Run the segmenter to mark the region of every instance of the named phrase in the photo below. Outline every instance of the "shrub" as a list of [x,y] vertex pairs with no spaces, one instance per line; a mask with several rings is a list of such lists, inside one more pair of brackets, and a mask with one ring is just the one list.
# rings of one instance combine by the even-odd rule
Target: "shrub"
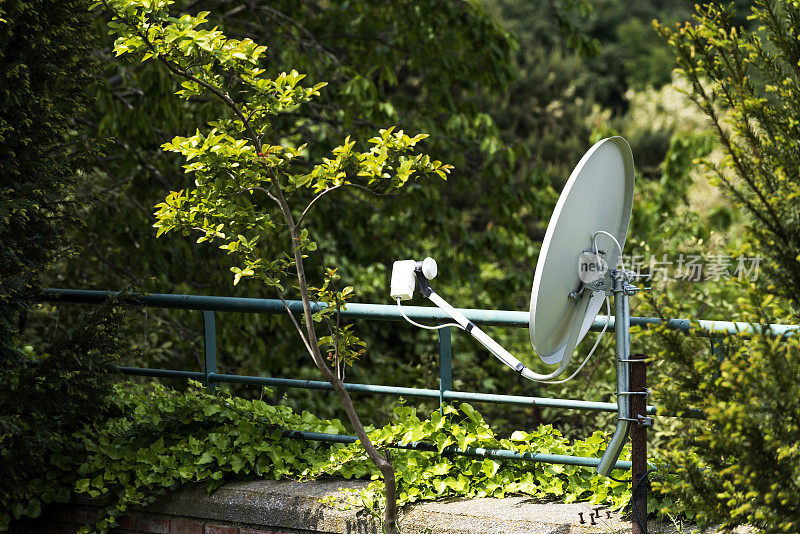
[[[752,33],[739,26],[735,6],[711,4],[697,8],[694,23],[672,29],[658,27],[678,56],[679,71],[691,87],[686,93],[708,117],[726,153],[720,164],[704,163],[713,181],[724,189],[749,218],[750,243],[744,248],[761,255],[767,281],[737,288],[743,296],[737,304],[745,319],[766,328],[769,323],[798,320],[798,311],[788,309],[800,301],[800,235],[797,231],[800,187],[800,83],[800,2],[757,0],[749,18],[760,27]],[[678,477],[661,485],[662,489],[674,494],[700,523],[717,523],[727,530],[747,523],[767,532],[796,532],[800,526],[799,481],[800,397],[796,378],[800,372],[800,341],[795,338],[782,340],[763,332],[747,340],[736,337],[714,343],[715,350],[709,351],[703,339],[663,331],[663,349],[657,356],[675,367],[658,389],[659,401],[666,411],[679,411],[691,406],[703,410],[707,418],[701,423],[683,422],[671,445],[671,464]],[[675,316],[669,302],[658,302],[664,315]]]
[[66,335],[54,341],[46,347],[27,346],[17,352],[13,365],[5,365],[0,374],[0,531],[6,530],[12,518],[37,517],[44,503],[68,501],[72,494],[71,489],[77,477],[77,467],[85,460],[86,451],[83,445],[73,439],[73,434],[88,425],[97,422],[110,412],[106,399],[110,391],[112,363],[127,343],[124,339],[125,319],[109,305],[88,315]]

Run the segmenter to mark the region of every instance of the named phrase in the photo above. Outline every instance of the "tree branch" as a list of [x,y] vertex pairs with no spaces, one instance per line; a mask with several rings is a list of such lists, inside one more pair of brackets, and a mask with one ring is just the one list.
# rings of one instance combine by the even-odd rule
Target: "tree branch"
[[348,183],[344,183],[326,189],[313,198],[309,204],[306,207],[298,219],[296,224],[300,226],[303,222],[307,214],[313,205],[322,197],[326,194],[342,187],[350,187],[362,190],[372,194],[376,194],[375,192],[364,186],[358,184]]

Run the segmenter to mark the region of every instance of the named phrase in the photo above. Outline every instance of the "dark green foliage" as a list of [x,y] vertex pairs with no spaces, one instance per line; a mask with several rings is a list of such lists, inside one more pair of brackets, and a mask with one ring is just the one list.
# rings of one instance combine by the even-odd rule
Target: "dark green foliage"
[[15,353],[15,360],[7,359],[0,374],[0,532],[7,529],[10,519],[24,516],[37,517],[44,503],[68,501],[77,475],[76,470],[87,455],[83,445],[73,439],[73,434],[87,424],[100,419],[108,412],[106,398],[110,392],[112,377],[112,363],[127,344],[124,318],[109,305],[86,315],[67,335],[54,340],[46,347],[27,347]]
[[666,250],[683,240],[688,232],[691,235],[706,235],[708,230],[692,211],[675,218],[679,210],[688,205],[688,191],[692,184],[692,176],[693,160],[708,155],[714,145],[714,138],[710,134],[675,133],[669,141],[669,148],[662,164],[658,166],[657,180],[649,179],[640,180],[637,184],[637,194],[639,200],[633,213],[630,231],[632,235],[656,248],[662,244],[671,244],[662,248]]
[[71,195],[75,175],[85,163],[86,149],[77,133],[74,119],[87,102],[84,90],[90,81],[92,32],[87,2],[82,0],[54,1],[9,0],[0,4],[0,337],[1,362],[11,357],[20,316],[45,269],[65,250],[64,237],[76,221],[72,216],[76,208]]
[[[295,68],[308,74],[308,82],[329,81],[319,100],[279,115],[265,141],[295,143],[310,141],[297,167],[327,156],[323,148],[340,144],[349,133],[361,148],[379,127],[396,124],[407,131],[431,133],[424,147],[432,156],[457,166],[446,183],[411,184],[403,195],[369,194],[355,189],[336,191],[315,207],[308,220],[317,230],[311,237],[320,244],[312,265],[340,266],[341,286],[354,285],[358,301],[383,302],[393,259],[434,254],[447,267],[440,279],[445,286],[459,287],[455,280],[491,281],[493,289],[471,305],[487,305],[497,296],[508,297],[510,288],[527,285],[537,248],[526,236],[536,232],[554,197],[523,146],[506,148],[487,110],[490,98],[500,98],[512,74],[513,38],[472,2],[422,3],[254,3],[205,2],[188,4],[192,11],[209,9],[211,22],[233,37],[249,37],[268,46],[263,65],[270,74]],[[176,236],[154,241],[150,207],[163,199],[163,193],[191,185],[174,156],[162,153],[159,144],[174,135],[187,133],[211,118],[208,102],[196,99],[189,106],[174,99],[175,84],[149,63],[127,66],[109,61],[88,123],[93,134],[115,138],[92,183],[95,188],[110,188],[112,194],[87,217],[87,227],[76,237],[86,250],[80,261],[65,266],[65,278],[80,287],[117,287],[121,276],[133,280],[153,275],[152,291],[274,297],[273,291],[245,282],[231,290],[230,259]],[[314,376],[315,370],[296,357],[297,341],[289,323],[274,317],[226,314],[218,318],[221,364],[238,371],[279,376]],[[388,365],[400,376],[413,376],[417,386],[435,387],[422,362],[436,351],[411,328],[399,333],[365,323],[357,328],[370,347],[361,364],[367,370]],[[158,320],[171,330],[153,331],[152,344],[178,362],[200,347],[189,334],[196,326],[179,313],[158,313]],[[510,256],[519,260],[499,281],[492,265]],[[396,358],[401,344],[420,357]],[[310,277],[318,277],[322,270],[311,267]],[[261,252],[270,256],[274,251],[263,245]],[[176,13],[186,5],[180,2],[173,7]],[[348,376],[359,380],[357,369]],[[522,170],[511,175],[511,166]]]
[[[407,235],[426,230],[438,234],[445,231],[465,240],[466,233],[445,223],[461,216],[465,201],[485,184],[473,179],[501,147],[492,120],[478,112],[485,96],[502,90],[510,77],[509,57],[514,41],[472,2],[437,4],[390,2],[386,4],[362,1],[345,3],[249,2],[236,7],[227,2],[190,3],[191,11],[209,10],[211,23],[233,37],[248,37],[268,47],[263,64],[269,76],[294,69],[308,74],[308,84],[324,81],[329,84],[319,100],[276,117],[268,141],[294,143],[313,140],[300,163],[309,164],[327,155],[325,148],[340,145],[349,134],[361,150],[377,129],[394,124],[407,131],[431,133],[429,148],[437,160],[450,155],[459,172],[452,185],[414,188],[410,197],[401,199],[344,191],[332,196],[334,206],[315,211],[314,220],[330,231],[315,237],[326,242],[321,250],[349,260],[361,268],[382,268],[391,261],[366,243],[419,245]],[[151,64],[125,66],[110,62],[90,121],[99,135],[116,137],[111,157],[103,161],[98,183],[119,189],[91,221],[82,239],[90,244],[92,255],[107,265],[99,269],[77,264],[69,269],[87,284],[115,283],[120,275],[137,279],[149,275],[158,276],[160,284],[210,293],[229,291],[226,261],[179,239],[168,240],[169,256],[162,254],[164,244],[153,242],[149,207],[161,200],[163,190],[178,190],[189,184],[174,156],[162,154],[159,144],[175,135],[183,134],[210,119],[207,107],[172,102],[177,85]],[[517,203],[512,187],[483,188],[489,193]],[[253,324],[254,333],[283,336],[270,325]],[[397,220],[397,228],[373,224],[375,220]],[[119,248],[119,242],[136,241],[138,250]],[[506,165],[498,153],[494,179]],[[346,284],[356,275],[350,268],[343,268]],[[450,209],[434,210],[443,198]],[[105,221],[112,217],[120,223],[109,228]],[[182,1],[172,7],[176,13],[185,8]],[[131,253],[131,262],[121,259]]]
[[70,251],[67,236],[78,224],[77,212],[86,201],[86,191],[80,187],[90,152],[77,123],[85,107],[94,64],[92,53],[94,36],[87,2],[80,0],[52,1],[11,0],[0,3],[0,530],[6,530],[12,517],[37,516],[44,503],[67,500],[81,453],[70,438],[73,431],[102,414],[109,383],[109,365],[120,349],[120,318],[112,310],[102,310],[86,316],[64,337],[52,334],[32,347],[25,331],[27,313],[48,267]]
[[[350,2],[346,8],[338,3],[190,3],[190,10],[212,10],[210,18],[231,36],[247,36],[269,45],[267,67],[271,73],[295,68],[308,73],[312,81],[329,80],[320,101],[279,118],[273,137],[311,135],[315,147],[339,144],[349,132],[364,141],[364,134],[391,120],[410,131],[427,131],[426,150],[458,167],[446,183],[411,185],[402,196],[373,196],[355,191],[336,192],[312,214],[323,235],[314,235],[325,265],[340,265],[341,285],[354,285],[358,302],[385,302],[392,259],[433,254],[442,266],[436,288],[456,305],[525,310],[540,239],[559,189],[591,141],[592,132],[605,124],[594,93],[613,94],[618,102],[626,90],[627,67],[609,61],[616,86],[608,88],[596,62],[574,52],[555,20],[568,15],[576,32],[590,31],[607,49],[618,48],[616,27],[633,15],[647,22],[662,9],[675,19],[686,1],[659,4],[611,2],[581,12],[587,1],[559,2],[486,2],[521,45],[473,3],[425,4]],[[172,135],[187,132],[211,118],[208,102],[178,103],[173,96],[175,86],[164,73],[146,64],[127,66],[109,61],[89,124],[91,131],[117,140],[92,180],[92,188],[111,188],[112,196],[93,210],[79,239],[86,253],[64,268],[70,286],[116,288],[122,279],[154,275],[152,291],[273,297],[261,288],[244,282],[231,291],[228,259],[178,237],[155,240],[149,208],[167,191],[190,185],[172,154],[163,154],[158,145]],[[277,317],[218,313],[220,365],[229,372],[311,378],[317,372],[297,358],[298,346],[289,322]],[[346,377],[353,381],[391,383],[437,388],[435,337],[405,325],[390,329],[378,322],[360,322],[355,329],[368,344],[368,351]],[[583,381],[556,388],[507,379],[504,368],[474,343],[461,338],[455,340],[456,388],[507,393],[599,398],[610,392],[612,380],[593,380],[612,368],[601,358]],[[158,366],[192,367],[203,352],[196,316],[180,312],[152,312],[147,361]],[[584,427],[586,418],[580,413],[485,407],[490,420],[532,427],[544,418],[564,429]],[[659,132],[634,146],[637,160],[647,160],[649,178],[659,178],[657,168],[669,148],[670,132]],[[524,357],[532,352],[524,332],[492,332]],[[370,401],[376,421],[392,417],[389,404],[377,398]],[[318,404],[312,393],[299,392],[291,402],[309,408]],[[643,213],[639,220],[660,220],[661,214]],[[650,40],[635,52],[650,57]],[[652,187],[653,199],[672,188]],[[603,385],[585,391],[592,381]]]
[[[309,82],[329,81],[319,100],[277,117],[271,139],[314,140],[302,162],[319,160],[319,147],[339,145],[348,133],[361,143],[378,127],[396,123],[407,131],[431,133],[425,147],[434,157],[457,166],[446,183],[411,184],[402,195],[371,195],[355,190],[334,192],[312,212],[320,256],[327,266],[338,265],[342,284],[355,286],[355,300],[384,303],[392,259],[434,255],[442,267],[436,288],[460,306],[525,309],[539,244],[558,191],[590,143],[596,91],[606,91],[594,68],[575,52],[555,20],[575,20],[574,32],[608,26],[608,47],[617,41],[613,31],[628,8],[586,10],[587,1],[488,3],[519,36],[519,43],[471,1],[440,4],[392,2],[306,3],[190,3],[190,10],[211,10],[210,19],[230,36],[246,36],[269,46],[264,66],[270,74],[295,68],[309,75]],[[67,279],[82,287],[114,288],[122,278],[156,277],[151,291],[273,297],[262,288],[246,283],[230,290],[229,259],[171,235],[154,242],[148,206],[160,201],[164,190],[179,190],[191,184],[171,154],[163,154],[158,144],[176,134],[184,134],[211,118],[207,102],[176,103],[172,81],[148,64],[125,66],[109,61],[90,121],[91,131],[116,138],[108,158],[102,160],[93,187],[110,187],[114,194],[94,210],[78,240],[87,248],[81,260],[66,267]],[[296,359],[297,345],[289,323],[274,317],[226,314],[218,317],[221,364],[241,373],[310,377],[316,372]],[[374,382],[374,368],[390,374],[390,381],[437,388],[435,372],[431,372],[436,349],[431,337],[412,328],[387,329],[377,323],[359,323],[356,331],[369,345],[360,365],[347,373],[350,380]],[[496,378],[504,370],[472,343],[457,341],[456,358],[465,363],[457,373],[457,387],[533,394],[556,393],[520,381],[511,386]],[[194,322],[187,322],[183,313],[158,313],[158,320],[172,330],[151,331],[151,345],[178,363],[201,349]],[[657,167],[669,145],[666,133],[660,151],[644,150]],[[638,6],[634,13],[648,21],[658,11]],[[524,420],[535,425],[542,414],[525,412]],[[622,82],[612,90],[619,101],[627,87]],[[503,339],[524,339],[516,334],[497,334]],[[383,405],[381,417],[391,418],[390,407]],[[315,405],[310,395],[302,406]]]
[[[434,134],[436,144],[451,143],[460,154],[458,164],[474,168],[469,161],[491,125],[474,112],[480,93],[499,90],[509,76],[507,58],[513,41],[471,3],[453,3],[435,8],[401,3],[380,6],[365,2],[343,6],[323,4],[248,5],[230,11],[228,3],[210,3],[212,21],[232,36],[246,35],[269,46],[264,64],[270,74],[294,68],[309,75],[308,82],[329,81],[321,101],[275,118],[273,142],[285,136],[288,142],[309,138],[316,140],[304,161],[314,161],[327,152],[319,147],[336,146],[349,134],[363,146],[379,127],[397,123],[408,131],[426,130]],[[170,257],[162,256],[160,243],[153,245],[149,207],[161,199],[163,190],[179,189],[188,183],[175,159],[162,153],[160,143],[174,135],[182,134],[209,119],[207,107],[174,102],[175,84],[151,64],[127,66],[109,62],[106,86],[100,92],[91,122],[101,136],[115,136],[117,143],[98,178],[120,188],[132,184],[126,192],[108,201],[107,210],[99,211],[83,239],[94,242],[90,251],[108,262],[111,272],[74,266],[78,272],[89,271],[88,283],[98,283],[98,279],[114,281],[121,274],[138,279],[142,273],[158,274],[171,283],[189,287],[212,283],[227,288],[228,275],[218,262],[176,239]],[[382,198],[349,198],[346,194],[338,201],[359,206],[359,210],[338,209],[330,221],[338,235],[346,224],[358,231],[371,211],[365,201],[381,203]],[[118,243],[132,239],[139,245],[132,262],[120,261],[100,252],[113,250],[119,259]],[[339,245],[348,253],[355,239],[343,239]],[[112,217],[121,223],[109,229],[105,222]],[[297,35],[300,26],[311,35]],[[253,19],[265,23],[254,28]],[[441,31],[451,38],[439,39]],[[440,131],[449,120],[448,131]],[[221,273],[219,281],[211,273]]]
[[[506,26],[518,35],[521,51],[543,53],[553,57],[536,57],[536,61],[522,60],[521,67],[526,68],[548,65],[559,71],[559,56],[581,55],[581,68],[574,71],[575,76],[570,85],[576,98],[586,98],[616,111],[623,111],[627,105],[625,94],[631,87],[641,89],[650,85],[658,87],[669,82],[673,62],[666,46],[649,24],[656,17],[672,21],[687,19],[691,12],[692,0],[670,0],[659,2],[630,2],[623,0],[566,1],[535,0],[524,2],[513,0],[493,0],[486,3],[497,8]],[[561,24],[564,19],[570,21],[568,25]],[[577,127],[579,123],[569,123]]]
[[595,89],[597,100],[607,107],[618,110],[626,109],[627,104],[624,94],[631,88],[642,89],[648,86],[659,87],[670,82],[670,74],[673,64],[671,54],[650,25],[650,21],[656,17],[672,21],[688,19],[693,1],[674,0],[663,2],[628,2],[616,0],[601,0],[595,3],[595,13],[585,30],[604,46],[600,55],[589,63],[588,67],[593,75],[591,79]]

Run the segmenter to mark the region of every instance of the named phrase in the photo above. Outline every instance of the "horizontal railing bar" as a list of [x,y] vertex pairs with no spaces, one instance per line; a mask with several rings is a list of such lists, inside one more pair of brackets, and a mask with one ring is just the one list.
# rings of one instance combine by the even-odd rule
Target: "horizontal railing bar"
[[[548,398],[453,391],[442,391],[430,389],[351,383],[344,383],[345,387],[348,391],[366,393],[438,399],[442,396],[448,400],[527,405],[558,408],[613,412],[617,411],[617,405],[613,403],[554,398]],[[333,387],[329,382],[321,381],[209,373],[207,378],[214,382],[237,383],[253,385],[332,391]],[[205,380],[207,375],[199,372],[177,371],[145,368],[119,367],[120,371],[126,374],[170,378],[186,378]],[[647,406],[647,414],[657,414],[657,406]]]
[[[209,379],[216,382],[237,383],[253,385],[282,387],[317,390],[333,390],[331,383],[324,381],[265,377],[211,373]],[[345,383],[345,388],[349,391],[367,393],[398,395],[432,398],[439,398],[440,394],[438,390],[391,386],[350,383]]]
[[[451,446],[444,449],[444,454],[546,463],[562,464],[589,467],[596,467],[599,463],[599,458],[569,456],[538,453],[519,453],[515,451],[499,449],[469,448],[463,449]],[[241,383],[282,385],[290,387],[304,387],[310,389],[333,389],[328,382],[297,380],[275,379],[234,375],[223,375],[214,373],[208,376],[218,382],[236,382]],[[358,441],[357,436],[301,431],[283,430],[284,436],[296,439],[348,444]],[[203,379],[205,374],[197,372],[125,367],[118,367],[120,371],[126,374],[171,378],[192,378]],[[404,390],[406,395],[427,396],[438,396],[439,392],[435,390],[420,390],[413,388],[394,388],[386,386],[374,386],[358,384],[345,384],[348,390],[378,393],[387,393],[389,389]],[[388,444],[392,448],[437,452],[436,445],[424,442],[411,442],[407,444]],[[618,461],[616,465],[617,469],[631,469],[631,462]],[[555,400],[566,402],[565,407],[569,402],[585,403],[585,401],[565,401],[561,399],[541,399],[545,401]],[[592,403],[600,406],[607,403]],[[429,391],[437,395],[428,395]],[[295,384],[302,381],[303,385]]]
[[[588,467],[596,467],[601,462],[599,458],[571,456],[528,452],[524,453],[501,449],[467,448],[463,449],[453,446],[444,447],[442,454],[449,455],[458,455],[487,458],[568,465]],[[282,434],[288,438],[348,444],[357,442],[357,436],[337,434],[329,434],[313,432],[287,430]],[[425,442],[412,442],[405,444],[389,443],[388,445],[393,448],[434,452],[438,451],[437,445]],[[615,469],[631,470],[631,461],[617,461]]]
[[[279,313],[284,311],[283,303],[277,299],[267,299],[150,293],[146,294],[132,294],[122,299],[123,303],[158,308],[204,310],[249,313]],[[761,330],[759,326],[741,322],[699,320],[695,326],[689,319],[668,319],[668,324],[673,329],[705,335],[752,334]],[[459,309],[469,320],[479,325],[518,327],[529,327],[529,313],[520,311],[469,309]],[[60,302],[83,303],[101,303],[119,292],[69,289],[45,289],[40,293],[43,300]],[[404,320],[396,305],[350,303],[341,313],[342,317],[375,320]],[[409,318],[420,321],[443,322],[451,319],[436,307],[404,306],[404,311]],[[800,325],[769,324],[769,334],[775,336],[793,335],[800,329]],[[647,327],[661,325],[661,319],[650,317],[631,317],[631,326]],[[590,330],[599,331],[605,326],[606,316],[598,315]],[[302,313],[301,301],[286,301],[292,313]],[[614,318],[610,317],[608,329],[614,330]],[[321,308],[316,304],[312,304],[313,312]]]
[[[582,457],[536,453],[519,453],[515,451],[496,449],[470,448],[462,449],[451,446],[445,448],[442,453],[477,457],[594,467],[600,463],[598,458]],[[495,398],[508,397],[511,402],[589,409],[608,411],[614,411],[616,404],[573,400],[493,395],[485,395],[469,393],[463,395],[472,400],[488,402],[504,402],[499,400],[485,400],[478,397],[485,396]],[[209,378],[217,382],[226,382],[293,387],[328,390],[332,389],[331,384],[327,382],[232,375],[210,373]],[[412,388],[402,388],[345,383],[346,389],[353,391],[399,394],[399,390],[405,395],[438,398],[440,391]],[[118,367],[120,371],[126,374],[170,378],[183,378],[204,379],[205,373],[129,367]],[[283,434],[287,437],[298,439],[348,444],[357,442],[357,436],[300,431],[284,430]],[[388,444],[394,448],[437,452],[436,445],[424,442],[411,442],[407,444]],[[617,469],[631,469],[631,462],[618,461],[616,465]],[[458,398],[462,395],[458,392],[446,392],[446,398]]]
[[[574,409],[593,411],[617,412],[618,408],[616,403],[555,398],[547,398],[522,396],[453,391],[446,391],[441,395],[448,400],[454,400],[493,403],[507,404],[534,405],[546,407]],[[647,414],[657,415],[657,406],[646,406]]]
[[[347,391],[366,393],[439,399],[443,396],[448,400],[457,400],[478,402],[535,405],[542,407],[547,407],[615,412],[617,408],[616,403],[610,403],[565,399],[488,394],[468,392],[450,391],[441,392],[440,390],[355,383],[343,383]],[[304,380],[210,373],[208,379],[216,382],[237,383],[256,385],[321,390],[333,390],[333,386],[327,381]],[[648,413],[656,414],[656,406],[649,406]]]
[[200,381],[205,380],[206,376],[204,372],[197,372],[173,370],[159,369],[128,367],[123,367],[121,366],[116,368],[124,374],[130,375],[145,376],[163,378],[171,378],[192,379]]

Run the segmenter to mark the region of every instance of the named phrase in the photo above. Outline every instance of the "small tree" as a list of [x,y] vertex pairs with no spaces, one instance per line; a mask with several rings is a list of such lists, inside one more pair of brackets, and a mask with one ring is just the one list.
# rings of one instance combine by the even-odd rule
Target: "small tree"
[[[142,61],[156,60],[182,81],[181,98],[214,98],[224,110],[219,119],[189,137],[177,137],[162,147],[186,156],[185,170],[196,177],[194,189],[170,192],[156,213],[157,236],[170,231],[199,234],[198,242],[212,242],[238,259],[240,265],[232,268],[235,285],[243,278],[254,278],[271,287],[283,304],[308,354],[336,392],[363,447],[384,478],[386,503],[384,520],[386,532],[396,532],[396,494],[394,472],[390,461],[371,444],[343,383],[343,364],[351,364],[363,351],[363,344],[348,326],[340,326],[336,314],[354,294],[353,287],[336,288],[337,270],[323,266],[322,281],[312,286],[306,275],[306,258],[318,247],[309,231],[313,205],[337,189],[349,187],[389,190],[400,189],[414,175],[436,174],[444,179],[451,168],[422,154],[414,154],[414,147],[425,135],[412,137],[388,127],[368,141],[373,147],[361,153],[349,137],[326,158],[309,170],[294,163],[307,146],[275,138],[270,122],[273,117],[298,108],[318,94],[324,83],[304,88],[300,83],[304,76],[294,71],[269,78],[259,59],[266,48],[250,40],[227,39],[218,29],[203,29],[208,12],[176,17],[169,13],[170,0],[102,0],[114,16],[108,25],[116,36],[115,54],[133,54]],[[262,241],[285,242],[278,256],[262,257]],[[293,292],[302,300],[302,323],[297,320],[286,299]],[[336,370],[330,368],[323,351]],[[324,326],[323,336],[316,329]]]

